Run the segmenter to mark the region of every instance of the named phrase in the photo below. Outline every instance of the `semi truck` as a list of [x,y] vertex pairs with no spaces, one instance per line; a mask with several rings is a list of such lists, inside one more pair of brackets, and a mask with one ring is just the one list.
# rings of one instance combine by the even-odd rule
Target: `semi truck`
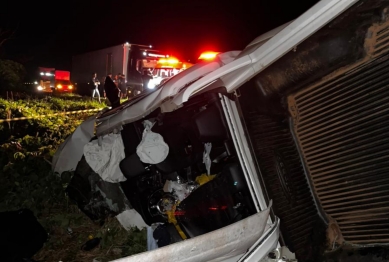
[[[130,44],[128,42],[123,44],[110,47],[85,53],[72,56],[72,82],[74,82],[77,87],[79,94],[86,95],[90,95],[93,86],[91,82],[92,74],[96,73],[101,83],[104,83],[105,77],[109,75],[123,74],[125,76],[127,89],[130,93],[134,90],[142,91],[144,88],[142,75],[144,70],[152,71],[160,58],[165,58],[168,56],[162,53],[158,50],[153,49],[151,45]],[[99,87],[103,90],[103,84]]]
[[55,68],[39,67],[39,83],[37,83],[37,91],[40,92],[50,93],[55,92],[73,92],[75,86],[71,83],[70,78],[70,71],[56,70]]

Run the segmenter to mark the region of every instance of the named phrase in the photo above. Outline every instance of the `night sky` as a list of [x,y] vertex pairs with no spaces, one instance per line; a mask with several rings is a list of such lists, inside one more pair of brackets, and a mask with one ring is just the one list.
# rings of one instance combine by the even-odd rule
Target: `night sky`
[[317,0],[259,0],[253,1],[241,0],[217,1],[213,0],[149,1],[120,0],[106,1],[17,1],[3,0],[0,5],[0,28],[16,29],[15,38],[7,42],[2,51],[2,57],[14,59],[25,64],[27,70],[32,71],[39,66],[54,67],[61,70],[71,70],[71,56],[75,54],[121,44],[125,42],[151,45],[155,48],[184,59],[195,60],[203,50],[225,51],[242,49],[257,36],[280,25],[296,18],[317,2]]

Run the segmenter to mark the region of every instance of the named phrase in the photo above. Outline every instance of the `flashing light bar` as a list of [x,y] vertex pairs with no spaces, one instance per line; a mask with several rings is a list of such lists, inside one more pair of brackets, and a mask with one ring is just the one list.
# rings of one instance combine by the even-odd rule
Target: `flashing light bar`
[[198,59],[200,60],[202,59],[207,60],[211,60],[216,58],[217,54],[221,53],[219,52],[203,52],[199,57]]
[[161,59],[157,62],[160,63],[166,64],[164,63],[171,64],[175,64],[179,63],[178,59],[172,58],[168,58],[170,59]]
[[179,62],[177,59],[171,58],[172,59],[168,59],[168,63],[175,64]]

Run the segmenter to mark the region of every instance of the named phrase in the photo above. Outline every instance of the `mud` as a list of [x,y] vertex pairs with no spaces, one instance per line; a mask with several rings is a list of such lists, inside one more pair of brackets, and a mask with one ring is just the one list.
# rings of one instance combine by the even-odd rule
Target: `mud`
[[350,246],[343,246],[335,251],[330,253],[325,254],[320,262],[385,262],[389,261],[389,246],[385,247],[373,247],[357,248]]

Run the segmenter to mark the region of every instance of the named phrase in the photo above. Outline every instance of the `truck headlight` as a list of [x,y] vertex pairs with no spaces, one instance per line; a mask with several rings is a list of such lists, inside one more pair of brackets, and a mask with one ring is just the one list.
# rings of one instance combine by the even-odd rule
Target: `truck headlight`
[[146,86],[150,89],[154,89],[156,85],[154,82],[155,81],[149,81],[148,85]]

